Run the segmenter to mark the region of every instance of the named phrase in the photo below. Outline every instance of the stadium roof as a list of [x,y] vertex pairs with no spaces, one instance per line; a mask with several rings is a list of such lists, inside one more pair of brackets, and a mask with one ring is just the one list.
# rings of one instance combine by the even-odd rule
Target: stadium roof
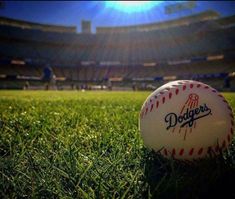
[[136,31],[146,31],[162,29],[178,26],[191,24],[192,23],[201,21],[205,21],[219,18],[221,16],[217,12],[212,10],[208,10],[208,11],[203,12],[178,19],[172,20],[156,23],[147,24],[130,26],[104,27],[97,27],[96,30],[97,33],[122,33]]
[[21,20],[13,19],[5,17],[0,17],[0,25],[6,25],[10,26],[19,27],[25,29],[35,29],[43,31],[54,32],[60,32],[75,33],[76,31],[76,26],[66,26],[54,25],[38,23],[29,22]]

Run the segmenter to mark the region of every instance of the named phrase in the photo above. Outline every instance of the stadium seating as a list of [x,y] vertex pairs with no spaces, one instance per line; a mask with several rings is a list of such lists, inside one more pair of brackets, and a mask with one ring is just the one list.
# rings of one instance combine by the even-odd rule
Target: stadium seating
[[[154,80],[159,79],[164,79],[165,76],[174,76],[177,78],[188,77],[186,78],[204,77],[201,75],[217,76],[222,73],[226,75],[235,71],[234,58],[235,60],[235,34],[234,17],[212,20],[195,22],[187,25],[143,32],[120,33],[106,34],[88,34],[49,32],[33,29],[25,29],[18,27],[4,25],[0,25],[0,75],[12,76],[23,76],[41,78],[43,67],[48,64],[52,67],[56,77],[64,77],[67,81],[88,82],[95,82],[100,83],[112,78],[120,78],[124,81],[132,81],[139,78],[145,81],[149,78]],[[24,60],[24,64],[17,65],[10,62],[15,59]],[[207,56],[214,56],[220,55],[222,59],[214,60],[207,60]],[[143,64],[150,62],[156,63],[156,66],[148,67],[144,67]],[[117,62],[121,64],[114,65],[110,64],[102,65],[103,61],[110,62]],[[94,64],[86,65],[81,63],[85,61],[90,61]],[[8,60],[8,64],[3,60]]]

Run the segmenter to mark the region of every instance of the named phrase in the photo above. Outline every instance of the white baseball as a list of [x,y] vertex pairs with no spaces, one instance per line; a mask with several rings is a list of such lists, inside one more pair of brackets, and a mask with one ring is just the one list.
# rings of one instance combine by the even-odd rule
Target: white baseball
[[188,80],[181,80],[168,83],[155,90],[145,101],[141,109],[139,123],[140,132],[145,145],[155,151],[159,151],[164,156],[168,158],[173,157],[177,159],[191,160],[205,157],[210,155],[217,154],[222,150],[226,149],[232,140],[233,134],[234,119],[231,107],[229,105],[223,96],[214,89],[204,83]]

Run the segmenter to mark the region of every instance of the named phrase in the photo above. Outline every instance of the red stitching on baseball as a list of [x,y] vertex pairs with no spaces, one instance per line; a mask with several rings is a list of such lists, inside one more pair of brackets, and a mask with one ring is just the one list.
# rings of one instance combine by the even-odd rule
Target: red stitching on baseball
[[171,99],[172,95],[171,91],[169,94],[169,99]]
[[201,155],[203,151],[203,148],[200,148],[198,152],[198,155]]
[[175,92],[176,95],[178,95],[179,91],[179,89],[176,89]]
[[184,152],[184,149],[182,148],[179,153],[180,156],[182,156]]
[[158,100],[157,102],[156,100],[156,108],[158,108],[159,104]]
[[152,111],[154,104],[151,104],[151,106],[150,113]]
[[165,97],[162,98],[162,102],[164,105],[165,101]]
[[148,111],[148,106],[145,110],[145,115],[146,115]]
[[192,154],[193,156],[194,148],[191,148],[191,151],[190,149],[189,153],[190,157]]
[[[221,97],[223,102],[227,104],[227,108],[230,110],[231,124],[230,132],[227,136],[225,141],[224,139],[221,146],[221,148],[226,148],[226,140],[227,140],[229,145],[231,138],[230,134],[232,135],[234,134],[233,130],[234,120],[233,122],[234,117],[232,112],[232,108],[228,105],[228,103],[225,99],[222,94],[217,94],[217,96]],[[218,91],[214,89],[213,89],[208,86],[204,84],[197,84],[196,87],[199,88],[202,86],[205,89],[211,88],[209,89],[214,93],[218,93]],[[143,118],[148,112],[148,108],[147,106],[144,113],[144,109],[141,113],[141,118]],[[170,88],[168,87],[164,89],[169,93],[169,99],[171,99],[173,95],[171,91],[170,93]],[[181,148],[179,152],[179,154],[181,157],[184,153],[184,148]],[[194,148],[191,148],[189,152],[189,155],[192,156],[194,152]],[[203,148],[201,147],[198,151],[198,155],[201,155],[203,152]],[[174,147],[172,150],[172,156],[175,156],[176,152],[176,150]],[[212,147],[210,146],[209,145],[207,152],[208,153],[210,153],[212,151]],[[218,144],[215,148],[215,151],[218,152],[220,148]],[[163,151],[166,157],[168,154],[168,152],[166,148]],[[178,85],[173,85],[171,86],[174,87],[179,87],[177,86],[185,83],[179,82]],[[162,99],[162,103],[164,104],[166,100],[165,95]],[[180,89],[176,88],[175,93],[177,95],[179,94],[179,90]],[[151,104],[150,112],[153,110],[154,104]],[[159,105],[159,101],[156,101],[156,107],[157,109]],[[195,85],[191,83],[189,88],[193,88],[194,86]],[[182,90],[184,90],[186,89],[186,85],[183,85]],[[160,94],[164,94],[165,92],[161,91]],[[149,103],[150,101],[149,106],[152,101],[150,98]],[[154,98],[157,99],[157,95],[155,95]],[[190,81],[184,81],[187,83]],[[148,104],[147,101],[146,104]]]

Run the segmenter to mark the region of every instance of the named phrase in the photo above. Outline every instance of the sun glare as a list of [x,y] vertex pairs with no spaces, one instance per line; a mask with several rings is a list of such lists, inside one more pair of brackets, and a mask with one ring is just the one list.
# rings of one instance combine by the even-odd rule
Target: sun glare
[[132,5],[132,6],[135,5],[133,6],[145,4],[150,2],[152,1],[119,1],[120,4],[127,5],[127,6]]
[[139,12],[143,12],[148,10],[161,3],[161,1],[106,1],[106,6],[112,8],[113,8],[120,11],[128,13]]

